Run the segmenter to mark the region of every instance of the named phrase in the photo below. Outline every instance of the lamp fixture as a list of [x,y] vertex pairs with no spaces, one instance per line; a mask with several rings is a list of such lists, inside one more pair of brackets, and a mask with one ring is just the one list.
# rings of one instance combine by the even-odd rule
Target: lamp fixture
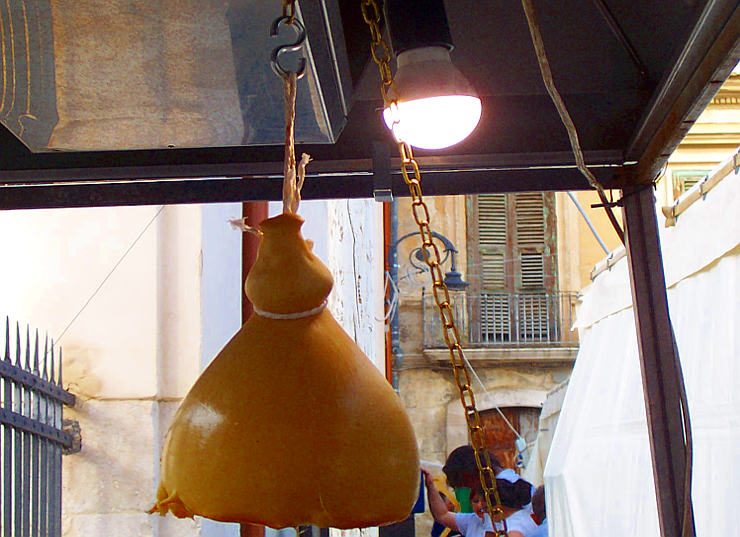
[[[433,239],[437,239],[442,242],[444,255],[440,263],[444,264],[450,257],[450,270],[446,272],[443,280],[448,289],[452,291],[462,291],[468,288],[470,283],[464,280],[461,273],[457,271],[455,257],[459,252],[452,243],[451,240],[437,232],[433,231],[431,233]],[[415,247],[409,254],[409,260],[410,264],[421,272],[425,272],[429,269],[425,266],[424,254],[421,247]],[[412,236],[421,234],[418,230],[404,235],[389,247],[389,251],[393,256],[397,257],[397,247],[400,242]]]
[[417,148],[428,149],[442,149],[459,143],[472,133],[480,120],[482,108],[480,99],[472,86],[466,78],[452,63],[450,53],[453,47],[442,0],[387,0],[386,13],[392,46],[396,56],[397,69],[394,77],[396,102],[385,108],[383,115],[385,123],[397,139]]
[[481,102],[470,84],[464,76],[451,62],[449,50],[439,45],[412,49],[400,53],[397,58],[398,68],[394,79],[398,94],[398,104],[385,108],[383,113],[384,121],[397,140],[406,142],[415,147],[426,149],[440,149],[451,146],[465,139],[477,127],[481,114]]

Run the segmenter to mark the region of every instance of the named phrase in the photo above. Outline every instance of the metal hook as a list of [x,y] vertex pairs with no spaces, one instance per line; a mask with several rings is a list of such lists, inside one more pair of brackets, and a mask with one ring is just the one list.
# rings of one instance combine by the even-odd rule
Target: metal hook
[[[273,49],[270,62],[272,70],[278,75],[284,78],[288,77],[289,71],[285,69],[280,65],[279,58],[280,54],[290,51],[295,52],[299,51],[303,46],[306,40],[306,35],[304,25],[297,19],[293,18],[293,22],[289,22],[292,18],[288,16],[281,16],[274,20],[270,29],[270,36],[275,38],[278,34],[278,29],[281,24],[293,27],[297,32],[296,40],[292,43],[281,45]],[[306,64],[306,58],[300,57],[299,66],[296,72],[296,78],[299,79],[305,74]]]

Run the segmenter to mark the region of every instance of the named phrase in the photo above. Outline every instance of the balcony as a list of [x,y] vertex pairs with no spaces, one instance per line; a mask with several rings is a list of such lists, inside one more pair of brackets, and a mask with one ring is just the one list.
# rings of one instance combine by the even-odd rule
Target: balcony
[[[504,293],[492,292],[477,295],[462,293],[451,293],[454,316],[467,358],[472,362],[496,362],[567,363],[574,361],[578,346],[578,334],[572,329],[577,293]],[[422,297],[422,312],[424,355],[431,360],[440,362],[449,361],[449,354],[443,337],[436,305],[432,296],[426,293]]]

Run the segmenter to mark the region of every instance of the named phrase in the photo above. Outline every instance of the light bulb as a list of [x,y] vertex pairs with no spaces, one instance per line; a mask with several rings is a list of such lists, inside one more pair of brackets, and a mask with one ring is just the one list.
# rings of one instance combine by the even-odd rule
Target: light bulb
[[428,46],[406,50],[397,56],[398,69],[395,76],[396,101],[384,110],[383,114],[385,123],[397,139],[415,147],[426,149],[441,149],[458,143],[471,134],[480,120],[482,108],[480,99],[464,75],[452,64],[448,48],[440,46]]
[[468,95],[444,95],[399,102],[395,111],[392,107],[386,108],[383,113],[385,123],[397,140],[405,142],[414,147],[425,149],[440,149],[452,146],[467,138],[478,124],[482,110],[480,98]]

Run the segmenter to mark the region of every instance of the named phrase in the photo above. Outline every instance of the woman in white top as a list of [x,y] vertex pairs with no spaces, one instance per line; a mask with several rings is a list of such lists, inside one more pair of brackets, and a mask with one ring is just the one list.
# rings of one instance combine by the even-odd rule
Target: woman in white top
[[[503,512],[506,532],[507,537],[523,537],[538,527],[531,517],[531,511],[525,508],[531,501],[531,487],[530,483],[524,480],[520,479],[512,483],[510,480],[500,478],[496,480],[496,485]],[[483,497],[483,491],[480,482],[476,488],[472,492]]]

